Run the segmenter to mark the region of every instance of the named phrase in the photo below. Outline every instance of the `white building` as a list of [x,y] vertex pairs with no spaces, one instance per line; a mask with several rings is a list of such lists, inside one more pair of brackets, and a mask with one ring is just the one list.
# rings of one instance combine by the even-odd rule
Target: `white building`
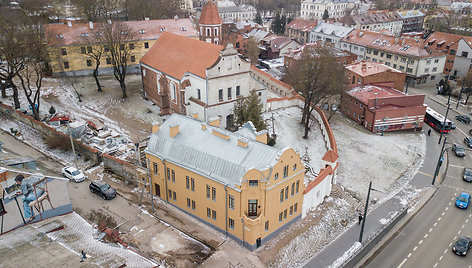
[[301,9],[300,14],[301,18],[305,19],[309,19],[313,20],[322,19],[324,11],[327,10],[330,18],[334,18],[343,17],[346,15],[346,9],[354,9],[360,7],[360,0],[301,0]]
[[352,17],[355,24],[355,28],[358,29],[370,31],[378,32],[382,30],[387,30],[396,36],[400,35],[402,31],[403,21],[402,17],[395,12],[371,12],[360,15],[356,15]]
[[250,63],[240,59],[237,52],[230,43],[226,48],[218,45],[163,32],[156,42],[140,61],[144,93],[148,98],[161,108],[161,115],[168,115],[174,113],[185,114],[204,121],[213,121],[219,117],[222,127],[232,126],[233,118],[233,105],[239,98],[248,96],[254,89],[260,97],[261,103],[265,106],[267,99],[266,87],[251,75],[253,71]]
[[315,43],[315,42],[319,43],[323,45],[331,44],[337,48],[341,48],[340,40],[348,34],[353,30],[353,28],[335,24],[326,23],[322,22],[317,25],[310,33],[310,43]]
[[218,11],[220,15],[224,22],[232,22],[250,20],[254,20],[256,15],[257,11],[254,6],[248,5],[242,5],[238,6],[232,1],[219,1],[217,3],[218,7]]

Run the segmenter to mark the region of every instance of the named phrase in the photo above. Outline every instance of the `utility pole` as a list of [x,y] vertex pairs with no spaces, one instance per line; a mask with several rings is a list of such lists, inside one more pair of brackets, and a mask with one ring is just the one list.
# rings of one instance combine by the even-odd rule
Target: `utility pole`
[[[405,94],[406,94],[408,93],[409,81],[411,79],[406,79],[406,85]],[[407,58],[406,72],[405,73],[409,72],[408,71],[409,59]],[[405,77],[408,78],[408,75]]]
[[456,106],[456,108],[457,110],[461,99],[461,97],[462,93],[464,89],[464,85],[465,79],[463,79],[461,88],[458,98]]
[[444,119],[444,121],[441,127],[440,139],[439,140],[438,144],[442,143],[441,142],[444,131],[444,127],[445,127],[448,114],[450,106],[450,97],[449,86],[447,86],[448,92],[448,101],[446,113]]
[[446,143],[447,137],[445,137],[441,150],[438,161],[435,172],[433,177],[432,184],[434,186],[436,178],[438,174],[439,173],[440,167],[443,161],[443,157],[444,149]]
[[76,155],[74,144],[73,137],[72,139],[72,134],[70,128],[70,121],[71,117],[69,113],[69,119],[67,120],[67,124],[70,140],[73,153],[73,156],[75,168],[77,168]]
[[370,195],[372,183],[371,180],[369,184],[369,189],[368,191],[366,203],[363,217],[362,222],[360,234],[359,238],[359,242],[362,243],[362,241],[364,229],[366,218],[368,207],[368,206]]

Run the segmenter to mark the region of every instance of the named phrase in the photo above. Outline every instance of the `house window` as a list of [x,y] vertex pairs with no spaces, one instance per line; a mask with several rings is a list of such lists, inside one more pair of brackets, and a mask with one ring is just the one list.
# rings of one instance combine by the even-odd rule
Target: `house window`
[[295,183],[292,183],[291,188],[291,194],[293,197],[295,188]]
[[192,205],[192,210],[195,210],[196,208],[196,202],[193,200],[191,201]]
[[69,63],[70,62],[67,61],[63,62],[64,68],[65,69],[69,69],[70,65],[69,67]]
[[294,213],[298,212],[297,211],[297,209],[298,203],[295,203],[294,206]]
[[136,61],[136,57],[135,56],[131,56],[131,58],[130,56],[131,62],[135,62]]
[[120,44],[119,49],[121,50],[125,50],[125,45],[124,44]]
[[172,170],[172,182],[175,182],[175,172],[176,171]]
[[387,54],[386,57],[387,59],[391,59],[392,57],[392,55],[391,54]]
[[374,50],[373,53],[374,55],[378,55],[378,51],[376,50]]
[[293,171],[295,171],[297,167],[297,165],[295,163],[293,166]]
[[296,184],[296,188],[295,192],[298,193],[299,191],[299,181],[297,181]]
[[170,170],[168,167],[166,171],[167,171],[167,179],[170,180]]
[[429,72],[429,68],[425,68],[425,73],[428,73]]
[[283,215],[283,219],[286,219],[287,217],[287,209],[285,209]]
[[169,189],[168,191],[169,199],[172,199],[172,191]]
[[293,206],[294,205],[290,206],[289,213],[289,215],[292,215],[293,213]]
[[87,46],[87,53],[92,53],[92,47],[91,46]]
[[285,191],[285,199],[288,199],[289,187],[290,186],[286,186]]
[[431,60],[427,60],[426,63],[427,65],[431,64]]
[[66,48],[61,48],[61,54],[63,55],[67,55],[67,51]]
[[104,47],[104,52],[109,52],[109,48],[106,44]]
[[249,186],[258,186],[258,180],[249,180]]
[[172,88],[171,95],[171,99],[174,100],[176,99],[176,85],[173,83],[171,83]]
[[280,202],[283,202],[284,198],[284,189],[281,189],[280,196]]
[[144,48],[147,49],[149,48],[149,43],[147,42],[144,43]]
[[135,46],[134,47],[134,43],[130,43],[129,46],[130,50],[134,50]]
[[288,165],[286,165],[285,167],[284,165],[283,174],[284,178],[288,176]]
[[216,188],[212,187],[212,200],[216,200]]
[[155,174],[159,173],[158,172],[158,166],[156,162],[153,162],[154,175]]
[[189,176],[186,176],[186,189],[190,189],[190,180]]
[[111,64],[111,58],[106,58],[106,64]]
[[449,54],[451,55],[455,55],[456,54],[456,50],[455,49],[451,49]]
[[254,200],[248,200],[248,216],[253,217],[253,216],[257,216],[258,212],[257,211],[257,206],[258,200],[256,199]]
[[189,198],[185,199],[187,200],[187,207],[190,208],[191,206],[191,202]]
[[207,217],[210,218],[211,218],[211,209],[209,208],[207,208]]
[[206,187],[206,194],[207,198],[210,198],[210,187],[208,184]]
[[[82,54],[86,54],[86,47],[81,47],[81,52]],[[63,55],[64,55],[64,54],[63,53]]]
[[201,90],[199,89],[197,89],[197,96],[198,100],[201,100]]
[[177,192],[173,191],[173,200],[176,201],[176,193]]
[[223,101],[223,89],[220,89],[218,92],[219,96],[218,94],[219,98],[219,101]]
[[436,72],[437,71],[437,67],[434,67],[432,70],[432,72]]
[[212,210],[212,219],[215,220],[216,220],[216,211]]
[[278,173],[275,173],[274,178],[276,181],[278,178]]
[[407,68],[407,70],[405,70],[409,73],[412,73],[412,68]]
[[239,97],[240,95],[240,86],[236,86],[236,97]]
[[229,194],[229,199],[228,204],[229,208],[234,209],[234,196],[230,195]]
[[92,61],[90,60],[86,60],[87,67],[88,66],[92,66]]
[[462,58],[463,57],[468,57],[468,52],[464,51],[461,53]]
[[232,88],[230,87],[226,90],[228,90],[227,93],[228,99],[231,99],[232,97]]
[[279,222],[283,221],[282,220],[283,213],[281,211],[279,214]]
[[194,191],[195,191],[195,183],[194,178],[191,178],[191,190]]
[[230,226],[227,226],[231,229],[234,229],[234,220],[230,218],[229,217],[228,225]]
[[269,230],[269,221],[266,221],[265,224],[265,229],[266,231]]
[[439,59],[435,59],[434,62],[434,63],[438,63],[439,61]]

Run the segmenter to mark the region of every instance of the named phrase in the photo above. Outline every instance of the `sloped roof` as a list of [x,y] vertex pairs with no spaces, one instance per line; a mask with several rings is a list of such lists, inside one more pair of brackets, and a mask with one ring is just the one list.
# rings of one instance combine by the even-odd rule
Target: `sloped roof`
[[295,19],[288,24],[287,24],[286,28],[294,29],[302,31],[310,31],[317,26],[317,21],[312,21],[301,19]]
[[403,11],[396,11],[398,15],[404,19],[408,18],[419,17],[424,17],[425,15],[425,14],[418,10],[407,10]]
[[378,12],[370,12],[360,15],[354,15],[352,19],[356,22],[358,22],[362,25],[367,24],[379,23],[383,23],[395,21],[401,21],[402,17],[395,12],[376,11]]
[[[358,62],[345,66],[346,69],[354,73],[364,77],[369,76],[375,74],[386,72],[402,73],[402,72],[395,69],[384,64],[378,63],[379,62],[364,61],[360,61],[362,62]],[[365,68],[362,67],[365,66]]]
[[163,32],[154,44],[145,55],[141,58],[140,62],[150,66],[177,79],[181,79],[186,72],[192,73],[206,79],[206,69],[213,65],[220,56],[220,51],[224,48],[222,46],[169,33]]
[[214,25],[221,24],[222,20],[218,12],[218,8],[214,2],[210,0],[204,6],[201,12],[200,18],[199,20],[199,24],[208,25]]
[[[206,130],[202,130],[202,126],[203,122],[197,120],[180,114],[173,114],[160,126],[158,132],[151,134],[148,146],[145,151],[146,152],[195,171],[207,177],[211,178],[224,184],[235,185],[240,185],[242,177],[246,172],[253,168],[260,170],[264,170],[271,167],[276,163],[278,156],[282,151],[262,143],[247,139],[248,146],[245,148],[238,145],[238,139],[246,139],[237,133],[231,132],[220,128],[207,125]],[[172,138],[169,136],[170,126],[178,125],[180,132]],[[229,137],[227,140],[214,135],[213,130]]]
[[333,35],[341,38],[345,36],[353,30],[353,28],[335,24],[327,23],[321,22],[323,23],[318,24],[312,31],[313,32],[317,32],[322,33],[328,35]]
[[[427,45],[432,49],[437,49],[442,50],[446,48],[446,46],[450,46],[457,42],[459,42],[462,38],[466,41],[468,45],[472,47],[472,37],[468,36],[464,36],[455,34],[440,32],[434,32],[424,41],[425,45]],[[442,45],[439,47],[435,46],[440,43],[442,42]]]
[[[180,19],[154,20],[126,21],[120,22],[125,24],[135,32],[136,32],[136,40],[154,40],[158,38],[160,34],[164,31],[170,32],[178,35],[198,38],[198,33],[194,25],[190,19],[186,18]],[[68,27],[67,24],[60,23],[58,24],[47,24],[45,27],[45,34],[47,42],[49,46],[62,45],[72,45],[93,43],[95,29],[99,29],[102,23],[93,23],[93,29],[90,29],[89,23],[72,23],[72,27]],[[62,38],[58,38],[60,34]]]
[[346,92],[350,96],[354,97],[366,105],[370,99],[376,99],[390,97],[397,97],[406,96],[406,94],[397,90],[393,88],[389,87],[374,85],[366,84],[368,85],[361,85]]

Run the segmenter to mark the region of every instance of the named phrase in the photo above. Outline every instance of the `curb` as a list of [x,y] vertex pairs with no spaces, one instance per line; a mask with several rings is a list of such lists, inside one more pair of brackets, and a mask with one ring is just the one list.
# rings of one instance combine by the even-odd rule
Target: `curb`
[[412,209],[408,208],[406,216],[384,236],[381,240],[370,252],[366,254],[366,256],[359,261],[354,267],[364,267],[364,265],[369,263],[373,258],[376,253],[380,251],[392,241],[397,235],[413,218],[426,204],[434,195],[438,189],[437,187],[432,187],[430,186],[426,193],[424,197],[419,200],[416,204],[413,211],[409,211]]
[[[443,107],[447,107],[447,104],[445,104],[439,100],[436,99],[431,96],[428,96],[428,100],[429,99],[443,106]],[[450,107],[450,110],[452,110],[456,112],[456,113],[463,114],[463,112],[458,111],[456,108],[452,107],[452,104]],[[470,109],[469,107],[465,107],[465,108],[461,106],[458,107],[462,107],[464,109]],[[467,111],[468,114],[471,111]],[[457,103],[456,101],[455,103]]]

